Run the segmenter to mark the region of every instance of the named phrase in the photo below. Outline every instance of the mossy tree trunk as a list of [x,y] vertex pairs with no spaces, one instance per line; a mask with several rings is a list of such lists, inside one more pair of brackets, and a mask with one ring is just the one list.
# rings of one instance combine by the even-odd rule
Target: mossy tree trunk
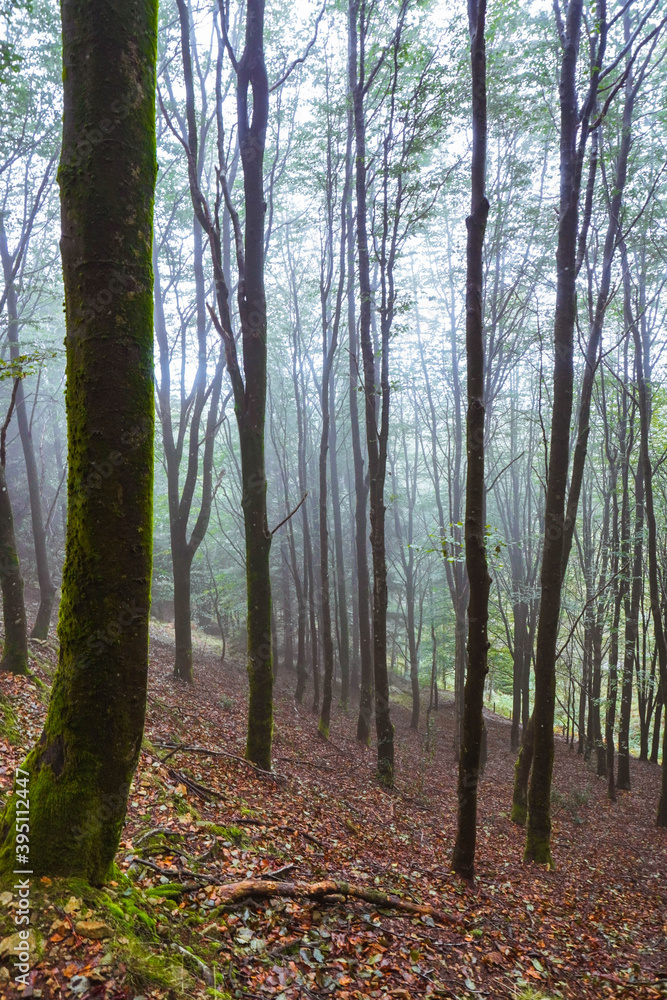
[[[117,0],[113,7],[88,0],[62,0],[64,120],[61,162],[62,250],[66,302],[67,404],[69,457],[67,538],[59,628],[60,658],[43,733],[22,767],[30,773],[30,867],[35,875],[76,875],[98,885],[108,876],[123,828],[129,788],[139,755],[145,714],[152,540],[153,430],[153,331],[151,246],[156,163],[154,122],[157,4],[151,0]],[[7,873],[15,867],[13,796],[0,822],[0,869]],[[92,144],[87,137],[94,126],[107,138]]]
[[477,790],[482,762],[484,685],[488,669],[488,607],[491,579],[488,571],[486,551],[485,416],[484,383],[485,366],[483,324],[483,247],[489,204],[485,196],[487,128],[486,117],[486,67],[485,34],[486,0],[468,0],[471,66],[473,143],[471,174],[471,213],[467,219],[466,328],[467,384],[468,403],[467,418],[467,464],[465,538],[466,564],[469,584],[467,677],[465,682],[461,747],[459,759],[457,835],[452,858],[452,869],[463,877],[472,878],[474,874],[477,816]]

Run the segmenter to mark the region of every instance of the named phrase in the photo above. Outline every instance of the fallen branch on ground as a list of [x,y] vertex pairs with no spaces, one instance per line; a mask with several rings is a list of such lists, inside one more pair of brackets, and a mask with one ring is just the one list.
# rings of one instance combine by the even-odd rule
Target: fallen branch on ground
[[224,797],[222,793],[203,785],[179,771],[169,768],[168,775],[174,780],[182,784],[193,793],[197,795],[205,801],[209,801],[213,798],[223,799]]
[[236,761],[248,767],[259,776],[267,777],[275,781],[285,781],[286,777],[273,771],[266,771],[245,758],[225,751],[209,749],[209,748],[189,746],[185,744],[177,744],[162,742],[157,742],[152,745],[158,749],[166,749],[170,751],[162,758],[157,758],[161,764],[165,764],[176,752],[191,753],[205,756],[220,757]]
[[240,882],[224,884],[219,887],[218,900],[225,904],[235,903],[247,898],[268,898],[281,896],[289,898],[307,898],[326,902],[328,897],[359,899],[379,907],[392,909],[418,916],[429,916],[442,923],[453,925],[463,925],[461,916],[447,913],[427,904],[417,904],[377,890],[353,885],[343,881],[327,880],[315,883],[297,882],[274,882],[258,879],[248,879]]

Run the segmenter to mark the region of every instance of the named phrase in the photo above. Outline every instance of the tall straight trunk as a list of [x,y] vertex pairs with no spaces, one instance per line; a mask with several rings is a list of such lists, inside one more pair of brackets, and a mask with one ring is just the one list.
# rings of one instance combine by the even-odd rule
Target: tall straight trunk
[[[193,263],[197,357],[197,366],[190,395],[185,396],[185,325],[181,327],[181,371],[180,404],[173,433],[171,366],[173,349],[169,342],[159,272],[157,246],[154,251],[155,293],[155,328],[160,357],[160,376],[157,395],[165,458],[174,592],[174,627],[175,637],[174,678],[193,683],[190,576],[193,560],[207,532],[211,513],[213,490],[212,478],[215,436],[219,423],[219,411],[225,355],[221,342],[217,364],[209,381],[208,372],[206,288],[204,268],[204,236],[211,236],[206,219],[202,218],[199,194],[205,158],[199,149],[195,113],[191,44],[191,11],[186,0],[178,1],[186,101],[187,134],[183,139],[189,154],[189,174],[193,207]],[[230,236],[228,214],[225,210],[221,267],[228,267]],[[194,525],[190,531],[196,488],[201,482],[201,495]],[[202,435],[204,439],[203,455],[201,445]]]
[[[588,606],[584,616],[584,635],[582,665],[582,679],[579,690],[578,737],[577,752],[588,759],[590,748],[587,742],[587,730],[586,726],[587,710],[590,700],[592,668],[592,618],[590,606]],[[586,604],[591,599],[590,575],[586,587]]]
[[[450,343],[454,421],[453,444],[454,448],[449,481],[449,511],[446,519],[440,484],[440,470],[438,460],[438,416],[432,392],[421,336],[417,289],[415,284],[415,316],[417,337],[429,415],[429,431],[431,447],[431,478],[435,496],[441,545],[446,577],[455,617],[455,683],[454,687],[455,699],[454,753],[457,760],[459,751],[463,680],[465,676],[466,648],[466,613],[467,583],[465,566],[462,560],[462,546],[458,535],[461,518],[461,492],[460,485],[462,458],[461,396],[458,361],[457,328],[456,306],[452,305],[450,312]],[[456,300],[452,291],[452,304]],[[447,540],[451,533],[452,541]]]
[[[368,518],[368,488],[365,475],[358,407],[358,395],[362,380],[355,303],[355,263],[354,244],[355,230],[352,213],[352,199],[347,206],[347,250],[349,370],[350,389],[349,394],[350,420],[353,459],[355,504],[354,529],[356,560],[360,670],[360,700],[357,727],[357,740],[368,745],[370,740],[373,700],[373,652],[370,617],[370,579],[367,546]],[[348,14],[348,70],[350,95],[356,86],[356,5],[351,3]],[[348,132],[355,130],[352,109],[348,113]]]
[[286,669],[292,671],[294,666],[292,605],[288,553],[284,543],[281,547],[281,568],[283,607],[283,615],[284,663]]
[[[383,784],[392,786],[394,777],[394,728],[390,717],[387,660],[387,571],[385,547],[385,516],[384,493],[390,386],[388,373],[389,329],[384,316],[381,329],[382,346],[379,385],[376,376],[377,354],[371,336],[372,308],[368,239],[365,92],[365,23],[359,33],[357,27],[359,0],[350,0],[351,49],[350,66],[356,161],[355,175],[357,212],[356,224],[358,255],[360,303],[360,340],[363,362],[366,436],[369,466],[371,541],[373,568],[373,670],[374,674],[378,775]],[[375,405],[380,404],[379,422]]]
[[[648,386],[645,371],[650,376],[651,369],[648,358],[644,356],[644,346],[638,322],[633,313],[631,281],[625,243],[621,240],[621,253],[623,272],[624,298],[624,317],[633,335],[635,351],[635,371],[640,419],[640,447],[644,486],[645,511],[648,531],[647,538],[648,567],[650,600],[654,634],[658,658],[660,681],[663,692],[667,690],[667,642],[662,615],[658,567],[657,528],[653,492],[653,470],[649,445],[651,406],[650,390]],[[666,721],[663,748],[663,760],[661,790],[656,821],[657,827],[667,827],[667,728]]]
[[[607,575],[609,564],[609,527],[612,514],[611,507],[611,489],[615,488],[616,480],[615,472],[612,472],[611,485],[606,488],[604,494],[603,524],[600,542],[602,550],[602,562],[598,590],[598,598],[592,625],[592,680],[590,725],[592,740],[591,749],[595,748],[596,758],[596,772],[598,777],[606,777],[606,758],[605,743],[602,735],[601,712],[602,669],[604,629],[607,611]],[[589,508],[588,526],[590,530],[590,506]]]
[[[414,451],[411,463],[408,454],[405,424],[401,436],[404,467],[406,473],[407,529],[407,537],[405,537],[397,503],[394,503],[394,523],[405,584],[405,591],[407,647],[412,700],[410,729],[418,729],[420,713],[419,662],[416,616],[416,593],[417,585],[413,541],[414,512],[417,493],[417,486],[419,447],[419,437],[415,434]],[[395,472],[395,463],[392,463],[392,493],[397,497],[399,489]]]
[[[528,796],[525,859],[552,865],[550,802],[554,752],[555,672],[562,585],[563,541],[573,395],[573,335],[576,306],[576,282],[575,271],[582,162],[590,115],[594,107],[600,61],[604,51],[602,32],[606,32],[605,0],[598,0],[600,40],[591,73],[592,82],[584,112],[580,117],[577,95],[577,70],[583,6],[582,0],[570,0],[563,30],[560,79],[560,194],[554,341],[553,406],[545,503],[545,518],[535,670],[534,747]],[[582,134],[577,149],[578,131]]]
[[[7,485],[4,458],[0,463],[0,585],[2,592],[2,605],[4,629],[4,641],[0,663],[0,671],[6,671],[19,675],[28,674],[28,654],[27,619],[24,598],[24,584],[20,569],[15,537],[12,507]],[[7,424],[3,428],[3,437]]]
[[330,384],[330,373],[333,354],[330,347],[327,322],[328,302],[327,296],[323,294],[322,301],[324,370],[321,391],[322,423],[319,456],[319,532],[321,632],[323,656],[323,685],[321,709],[317,730],[327,739],[329,735],[331,706],[333,694],[334,651],[333,647],[329,571],[329,538],[327,500],[328,496],[327,476],[330,418],[329,392]]
[[330,396],[330,454],[331,488],[334,529],[337,601],[339,629],[339,639],[338,648],[341,673],[341,693],[340,702],[342,710],[347,711],[350,693],[350,645],[347,594],[345,571],[340,488],[338,476],[337,433],[335,406],[335,383],[332,377]]
[[[232,57],[237,83],[236,95],[238,140],[242,167],[245,215],[242,223],[232,204],[225,174],[225,163],[218,164],[218,177],[234,227],[238,274],[237,299],[241,331],[240,340],[242,365],[232,330],[228,278],[225,273],[218,212],[212,213],[200,188],[197,170],[197,126],[194,102],[189,13],[185,0],[177,0],[181,32],[181,48],[186,96],[187,137],[186,148],[191,198],[196,217],[208,238],[212,261],[217,313],[210,305],[208,311],[222,340],[231,384],[240,445],[242,502],[244,525],[247,607],[247,667],[249,690],[246,758],[262,769],[270,770],[273,723],[273,679],[270,562],[271,534],[267,522],[265,447],[265,426],[267,383],[267,316],[264,274],[266,202],[264,198],[263,168],[269,105],[269,87],[264,55],[264,0],[248,0],[246,7],[244,52],[238,61]],[[220,106],[217,110],[219,149],[223,143]]]
[[316,589],[313,548],[309,532],[305,537],[308,587],[309,633],[311,652],[311,669],[313,685],[313,692],[312,711],[318,711],[320,703],[319,643],[316,609]]
[[[109,876],[124,824],[128,792],[140,752],[146,701],[152,537],[153,433],[154,406],[151,243],[156,163],[154,112],[157,27],[157,3],[121,0],[113,6],[62,0],[64,115],[61,167],[62,251],[66,309],[68,451],[68,522],[59,627],[59,660],[43,733],[22,767],[30,776],[30,867],[34,876],[77,876],[99,885]],[[11,796],[0,824],[0,871],[15,869],[16,795]],[[92,146],[87,140],[91,122],[107,122],[107,142]],[[111,472],[94,488],[86,488],[87,478],[98,463],[111,463]],[[91,306],[103,292],[112,307],[98,313]]]
[[246,30],[244,51],[237,68],[237,116],[244,188],[245,224],[245,258],[238,293],[243,349],[244,386],[238,379],[238,366],[234,377],[236,413],[240,437],[245,538],[248,623],[248,657],[249,699],[246,756],[259,767],[270,769],[273,722],[273,676],[271,646],[271,592],[269,558],[271,539],[267,518],[264,442],[267,378],[267,319],[264,280],[264,222],[267,205],[264,199],[263,166],[269,104],[269,88],[264,56],[264,0],[248,0],[246,10]]
[[593,672],[591,705],[592,709],[592,717],[591,724],[593,741],[596,757],[596,772],[598,777],[604,777],[606,773],[606,763],[605,746],[602,738],[601,717],[600,709],[601,697],[602,664],[603,654],[602,650],[604,621],[599,619],[594,623],[593,640]]
[[644,492],[643,461],[640,455],[635,480],[635,502],[634,549],[632,565],[632,581],[629,599],[626,599],[625,612],[624,655],[621,689],[621,706],[619,719],[617,789],[630,790],[630,765],[629,734],[632,704],[633,678],[637,643],[639,632],[639,614],[642,590],[643,558]]
[[[356,546],[355,531],[351,530],[348,537],[350,549],[351,585],[351,626],[350,649],[350,679],[351,691],[354,696],[360,694],[360,654],[359,649],[360,645],[359,628],[359,605],[358,582],[356,562]],[[354,525],[354,510],[351,499],[353,494],[352,484],[348,475],[348,495],[350,499],[350,523]]]
[[[333,689],[334,658],[330,595],[327,469],[333,404],[333,365],[337,348],[346,278],[346,248],[347,203],[351,184],[351,155],[352,135],[348,134],[345,178],[340,209],[339,277],[332,320],[329,316],[334,267],[334,253],[333,152],[330,136],[327,149],[327,189],[326,196],[327,230],[320,282],[320,291],[322,326],[323,368],[321,390],[322,425],[319,458],[319,530],[320,552],[322,633],[324,665],[323,692],[322,706],[318,728],[321,734],[328,738]],[[349,663],[345,662],[345,702],[349,692]],[[342,543],[338,551],[342,561]]]
[[458,811],[457,834],[452,860],[452,870],[468,879],[474,875],[477,822],[477,794],[482,755],[484,686],[488,668],[488,605],[491,580],[488,572],[485,533],[486,495],[484,449],[485,428],[483,306],[483,245],[489,205],[485,195],[486,149],[487,142],[485,26],[486,0],[469,0],[468,8],[471,54],[473,145],[471,176],[471,214],[467,219],[466,340],[468,407],[467,414],[467,459],[465,545],[469,589],[468,620],[468,659],[458,780]]
[[280,656],[279,641],[277,617],[276,613],[275,604],[272,604],[271,613],[271,632],[272,652],[273,672],[276,677],[280,668]]
[[512,750],[518,748],[520,741],[521,708],[522,700],[522,688],[524,673],[529,666],[525,664],[528,627],[528,606],[525,601],[519,600],[513,604],[513,620],[514,624],[513,639],[514,646],[513,667],[513,696],[512,719],[510,742]]
[[[295,700],[298,704],[302,703],[307,681],[306,633],[310,606],[312,602],[310,582],[310,564],[312,560],[308,511],[308,503],[302,503],[301,515],[303,550],[303,565],[302,586],[298,580],[298,572],[295,572],[295,582],[297,586],[298,614],[297,668]],[[302,497],[307,493],[307,474],[305,413],[302,395],[299,368],[300,318],[295,272],[292,268],[290,278],[296,316],[292,334],[292,379],[297,419],[297,459],[299,490]],[[292,557],[296,568],[296,552],[292,541]]]
[[[608,672],[607,705],[605,720],[606,773],[607,781],[607,793],[610,801],[616,801],[616,794],[614,742],[614,732],[617,698],[618,676],[618,634],[623,597],[622,589],[616,582],[614,593],[614,608],[608,658]],[[618,530],[615,526],[614,536],[618,541]]]
[[[23,382],[19,381],[16,395],[16,415],[25,463],[30,505],[33,540],[40,595],[40,603],[31,634],[32,638],[45,640],[48,635],[56,589],[50,573],[41,497],[40,480],[32,434],[31,422],[26,404]],[[17,295],[12,276],[13,261],[8,248],[4,217],[0,214],[0,253],[7,292],[6,302],[7,312],[7,333],[11,359],[16,360],[21,354],[19,335],[20,326]]]

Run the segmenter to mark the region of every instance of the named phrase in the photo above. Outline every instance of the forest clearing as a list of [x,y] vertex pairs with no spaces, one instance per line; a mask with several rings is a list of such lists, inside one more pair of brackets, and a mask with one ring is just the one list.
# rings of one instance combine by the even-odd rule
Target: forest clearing
[[[117,860],[119,873],[100,894],[79,881],[45,881],[35,887],[43,901],[34,924],[42,939],[31,974],[32,994],[0,987],[3,996],[122,998],[213,997],[352,998],[382,997],[511,998],[518,1000],[619,997],[646,1000],[667,994],[666,860],[661,831],[655,830],[653,810],[660,779],[657,764],[632,761],[633,789],[612,806],[605,797],[605,783],[562,738],[556,740],[554,803],[555,872],[522,864],[522,829],[510,822],[514,754],[509,748],[509,721],[487,713],[489,759],[482,781],[477,883],[471,887],[449,871],[448,854],[456,827],[456,766],[452,760],[453,718],[450,696],[432,716],[432,736],[410,730],[409,695],[391,704],[402,749],[395,789],[388,791],[376,784],[372,751],[358,746],[353,715],[336,714],[330,742],[318,735],[314,713],[295,705],[289,675],[277,679],[275,776],[258,774],[243,759],[245,680],[241,663],[219,664],[215,650],[195,634],[197,686],[172,684],[169,628],[154,622],[146,732]],[[350,898],[321,901],[277,896],[225,905],[221,886],[280,872],[279,879],[290,883],[342,881],[443,910],[447,923]],[[4,674],[0,686],[14,708],[23,746],[2,737],[3,783],[44,721],[44,696],[30,680]],[[47,685],[55,663],[51,645],[40,651],[34,674]],[[104,940],[92,940],[75,929],[84,916],[96,935],[96,924],[106,925]],[[169,744],[218,751],[218,757],[167,748]],[[0,937],[7,932],[12,911],[2,901]]]

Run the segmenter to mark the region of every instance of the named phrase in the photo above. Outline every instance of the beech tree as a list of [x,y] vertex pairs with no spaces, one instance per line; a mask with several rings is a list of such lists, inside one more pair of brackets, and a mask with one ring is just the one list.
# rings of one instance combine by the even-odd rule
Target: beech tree
[[468,405],[466,424],[467,474],[466,487],[465,547],[470,596],[468,607],[468,651],[458,783],[458,827],[452,862],[454,871],[469,878],[473,877],[476,839],[477,794],[482,748],[484,684],[487,672],[488,641],[487,634],[489,592],[491,581],[488,570],[486,551],[486,492],[484,450],[485,430],[483,305],[483,244],[489,206],[485,191],[487,129],[486,112],[486,63],[485,40],[486,0],[469,0],[468,7],[471,57],[473,143],[471,173],[471,212],[467,219],[466,339]]
[[[156,165],[154,114],[157,4],[140,0],[125,0],[114,8],[62,0],[64,104],[63,141],[59,174],[62,214],[61,247],[66,296],[67,402],[69,449],[67,545],[59,626],[59,660],[43,734],[21,767],[30,774],[30,864],[34,875],[80,875],[95,885],[104,881],[110,870],[120,838],[130,785],[140,752],[146,700],[152,535],[153,423],[152,223]],[[6,873],[16,868],[14,809],[17,797],[10,797],[0,824],[0,869]],[[114,157],[108,157],[106,144],[87,141],[91,121],[113,138]],[[93,485],[86,478],[99,463],[110,463],[113,472]],[[90,307],[101,292],[109,292],[108,309],[98,313]]]
[[0,584],[2,592],[2,605],[5,634],[0,669],[16,674],[26,674],[28,670],[28,651],[27,618],[24,599],[24,583],[21,573],[17,551],[12,506],[5,473],[6,459],[6,436],[14,408],[20,377],[14,377],[13,389],[8,411],[0,431]]

